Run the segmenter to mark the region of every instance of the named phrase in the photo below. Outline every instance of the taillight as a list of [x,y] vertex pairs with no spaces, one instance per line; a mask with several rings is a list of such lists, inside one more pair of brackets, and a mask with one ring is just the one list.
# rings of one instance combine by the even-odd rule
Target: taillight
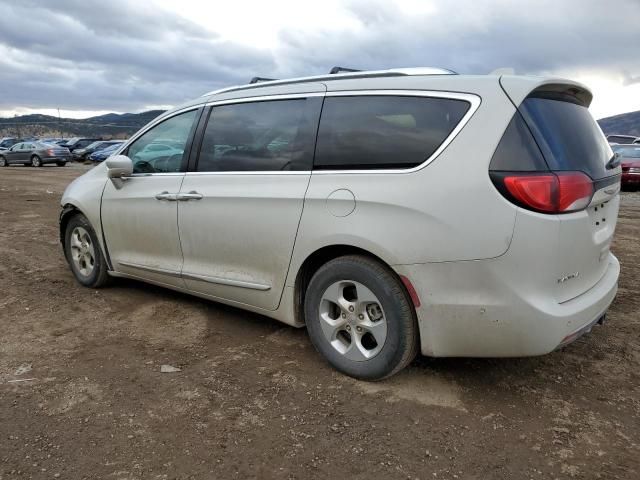
[[584,209],[589,205],[594,191],[593,182],[590,177],[581,172],[546,172],[542,173],[506,172],[492,172],[491,177],[498,190],[507,198],[523,208],[539,212],[555,214],[575,212]]

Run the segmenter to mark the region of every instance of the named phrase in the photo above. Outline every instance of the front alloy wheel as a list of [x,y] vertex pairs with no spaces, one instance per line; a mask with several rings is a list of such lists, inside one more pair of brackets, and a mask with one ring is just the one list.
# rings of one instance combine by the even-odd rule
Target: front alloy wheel
[[98,288],[105,285],[109,280],[107,264],[102,254],[100,246],[95,232],[88,220],[83,215],[79,213],[70,218],[66,226],[64,247],[65,251],[65,256],[77,281],[87,287],[94,288]]

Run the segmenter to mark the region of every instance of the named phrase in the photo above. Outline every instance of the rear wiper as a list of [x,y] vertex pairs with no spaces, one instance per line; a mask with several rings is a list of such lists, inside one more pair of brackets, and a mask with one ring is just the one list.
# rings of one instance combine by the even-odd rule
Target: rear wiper
[[614,169],[618,167],[619,166],[621,162],[621,158],[619,153],[617,151],[607,163],[605,168],[608,170]]

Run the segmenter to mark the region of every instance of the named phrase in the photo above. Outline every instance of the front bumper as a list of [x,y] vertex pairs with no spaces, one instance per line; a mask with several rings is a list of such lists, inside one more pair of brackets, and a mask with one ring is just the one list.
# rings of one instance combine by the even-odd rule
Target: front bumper
[[420,298],[421,306],[416,309],[421,339],[421,350],[424,355],[439,357],[516,357],[542,355],[555,350],[577,332],[586,331],[590,325],[602,317],[615,297],[620,268],[618,260],[609,252],[608,265],[604,275],[594,286],[577,297],[559,304],[552,293],[533,292],[508,279],[500,267],[500,259],[412,265],[396,265],[393,269],[410,279]]

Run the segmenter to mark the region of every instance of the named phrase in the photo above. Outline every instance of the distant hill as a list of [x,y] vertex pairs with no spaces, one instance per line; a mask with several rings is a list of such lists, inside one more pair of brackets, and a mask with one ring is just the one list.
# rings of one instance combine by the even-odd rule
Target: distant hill
[[23,137],[27,136],[50,137],[66,137],[81,136],[111,138],[127,138],[156,117],[164,112],[164,110],[152,110],[140,113],[129,113],[119,114],[113,113],[81,119],[59,118],[53,116],[38,114],[32,114],[8,118],[0,118],[0,137],[9,136]]
[[620,134],[640,136],[640,111],[636,111],[604,118],[597,121],[605,134]]

